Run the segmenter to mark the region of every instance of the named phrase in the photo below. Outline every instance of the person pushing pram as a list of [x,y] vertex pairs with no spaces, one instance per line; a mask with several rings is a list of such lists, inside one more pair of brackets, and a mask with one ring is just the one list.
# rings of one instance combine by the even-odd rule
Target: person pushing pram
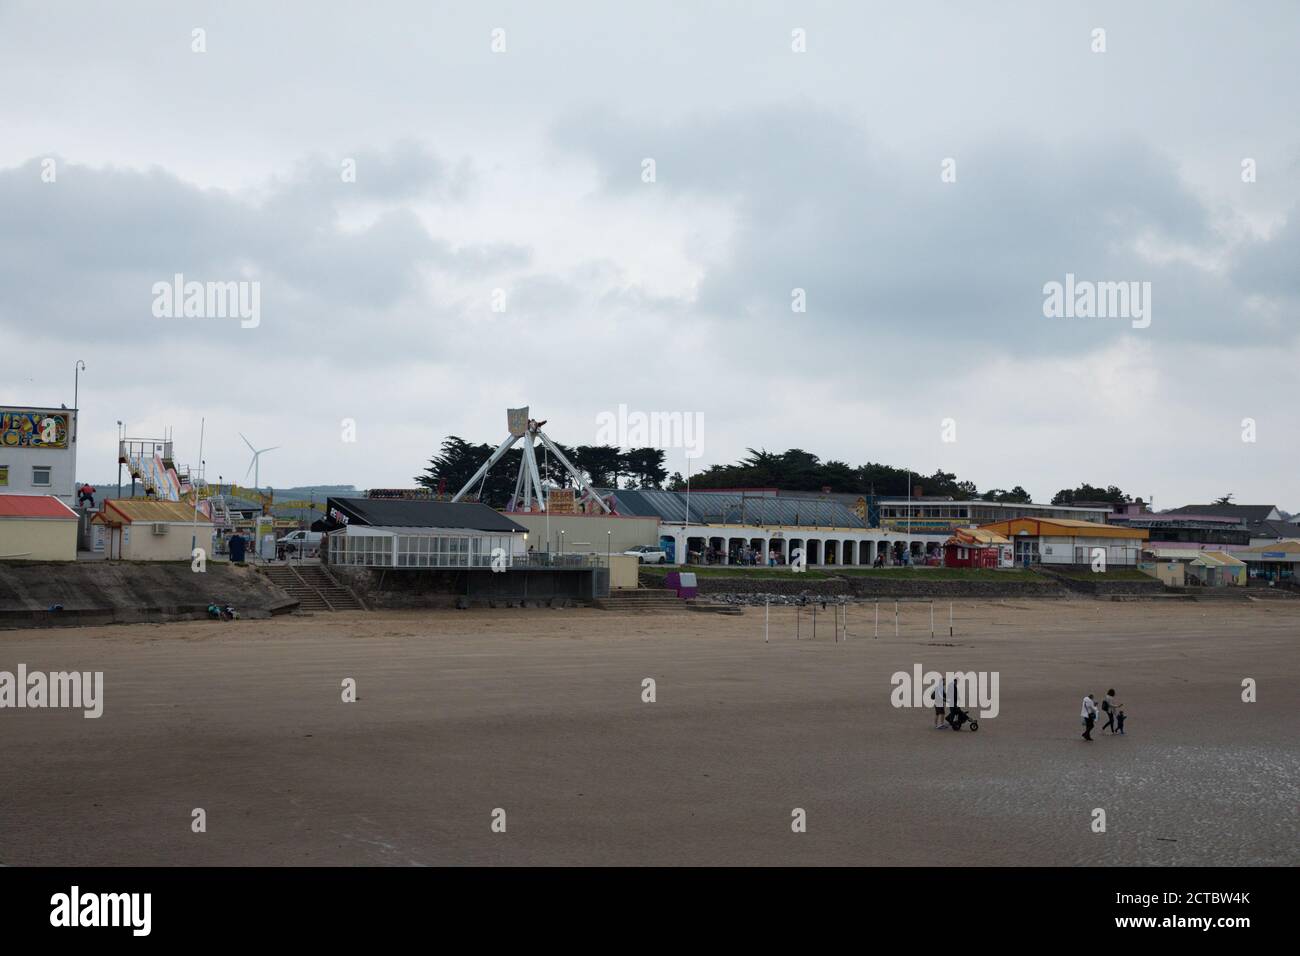
[[958,681],[954,679],[951,694],[949,700],[950,708],[945,721],[953,731],[960,731],[965,723],[969,723],[972,732],[978,731],[978,721],[971,717],[960,705],[958,699]]

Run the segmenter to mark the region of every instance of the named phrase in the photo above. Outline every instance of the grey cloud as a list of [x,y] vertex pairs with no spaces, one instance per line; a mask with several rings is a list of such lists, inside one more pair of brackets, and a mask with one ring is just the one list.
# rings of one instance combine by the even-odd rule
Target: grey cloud
[[[1204,203],[1179,180],[1176,162],[1138,139],[1081,137],[1076,143],[1052,144],[1008,136],[961,151],[956,184],[940,182],[940,155],[903,155],[883,148],[849,121],[814,108],[794,105],[645,126],[604,111],[570,115],[552,130],[556,143],[595,163],[607,190],[625,195],[639,189],[667,203],[706,199],[730,203],[736,214],[735,243],[723,261],[709,264],[697,304],[700,312],[779,324],[797,322],[809,332],[901,341],[921,334],[935,337],[927,347],[952,348],[1014,336],[1018,348],[1041,354],[1074,352],[1082,342],[1103,342],[1132,332],[1121,320],[1047,320],[1042,315],[1042,285],[1073,272],[1079,279],[1152,282],[1156,311],[1150,336],[1178,340],[1218,336],[1223,313],[1250,290],[1184,261],[1148,262],[1134,250],[1140,239],[1226,261],[1231,251]],[[794,287],[806,289],[809,313],[793,317],[788,305]],[[657,159],[657,183],[641,183],[639,163],[645,155]]]
[[[258,280],[262,285],[263,326],[256,331],[261,348],[291,350],[324,331],[354,359],[393,359],[395,352],[378,331],[403,329],[407,313],[420,315],[410,323],[453,322],[455,313],[427,299],[426,274],[473,278],[526,265],[531,250],[514,243],[457,243],[431,235],[409,204],[410,197],[430,194],[450,199],[469,178],[412,146],[361,154],[358,183],[379,180],[385,185],[355,192],[317,158],[298,165],[293,176],[274,183],[255,198],[193,186],[161,170],[139,171],[84,166],[59,160],[57,182],[41,182],[39,159],[0,172],[0,283],[7,291],[0,305],[0,325],[23,330],[24,335],[76,336],[89,341],[135,336],[192,345],[249,332],[216,320],[158,320],[151,315],[152,285],[178,273],[197,281]],[[358,228],[344,222],[350,208],[368,212],[369,222]],[[454,230],[454,205],[433,204],[433,215],[448,217],[449,232]]]

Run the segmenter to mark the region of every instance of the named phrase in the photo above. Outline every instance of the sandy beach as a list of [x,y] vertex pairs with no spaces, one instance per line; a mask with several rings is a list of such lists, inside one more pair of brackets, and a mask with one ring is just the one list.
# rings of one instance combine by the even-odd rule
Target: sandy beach
[[[881,637],[873,638],[870,608],[851,612],[848,641],[833,641],[830,613],[820,614],[815,642],[805,612],[796,642],[792,608],[774,610],[767,644],[761,607],[737,617],[683,612],[639,615],[583,609],[352,613],[241,621],[0,632],[0,669],[104,671],[104,713],[98,720],[67,710],[4,710],[0,716],[6,771],[0,793],[0,863],[8,865],[470,864],[1063,865],[1296,865],[1300,754],[1294,720],[1300,682],[1300,602],[1195,603],[1022,600],[955,604],[955,637],[947,636],[947,605],[936,606],[940,634],[931,639],[926,606],[906,606],[901,636],[892,634],[892,605],[882,605]],[[891,706],[890,674],[924,669],[998,671],[1001,713],[974,733],[931,730],[932,712]],[[1079,699],[1114,686],[1129,715],[1127,736],[1080,740]],[[1257,681],[1258,702],[1241,702],[1242,678]],[[357,702],[341,701],[343,679],[356,680]],[[193,809],[206,811],[207,832],[191,832]],[[1091,831],[1094,807],[1106,811],[1107,832]],[[806,811],[806,833],[791,832],[793,809]],[[642,702],[644,678],[655,680],[655,703]],[[491,830],[495,809],[505,810],[506,833]]]

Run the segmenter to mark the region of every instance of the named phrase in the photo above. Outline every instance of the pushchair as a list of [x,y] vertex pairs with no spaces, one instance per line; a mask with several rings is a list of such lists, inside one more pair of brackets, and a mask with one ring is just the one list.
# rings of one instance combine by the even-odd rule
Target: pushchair
[[949,713],[946,720],[953,731],[961,731],[963,724],[969,723],[971,732],[977,732],[979,725],[977,720],[973,718],[964,710],[955,704],[950,709]]

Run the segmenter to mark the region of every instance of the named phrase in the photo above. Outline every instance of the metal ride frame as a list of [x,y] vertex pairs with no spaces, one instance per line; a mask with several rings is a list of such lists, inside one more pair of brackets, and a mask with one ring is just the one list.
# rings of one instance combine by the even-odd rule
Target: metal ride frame
[[547,511],[546,501],[536,460],[536,447],[538,443],[555,456],[583,493],[583,500],[596,503],[605,514],[612,513],[610,508],[578,469],[574,467],[560,449],[540,428],[546,421],[535,421],[529,417],[529,407],[507,409],[509,435],[457,493],[452,497],[451,502],[461,501],[477,482],[485,478],[489,470],[522,438],[524,442],[522,459],[513,494],[506,510],[510,512],[519,510],[516,505],[522,501],[524,512],[534,511],[533,500],[536,496],[538,511]]

